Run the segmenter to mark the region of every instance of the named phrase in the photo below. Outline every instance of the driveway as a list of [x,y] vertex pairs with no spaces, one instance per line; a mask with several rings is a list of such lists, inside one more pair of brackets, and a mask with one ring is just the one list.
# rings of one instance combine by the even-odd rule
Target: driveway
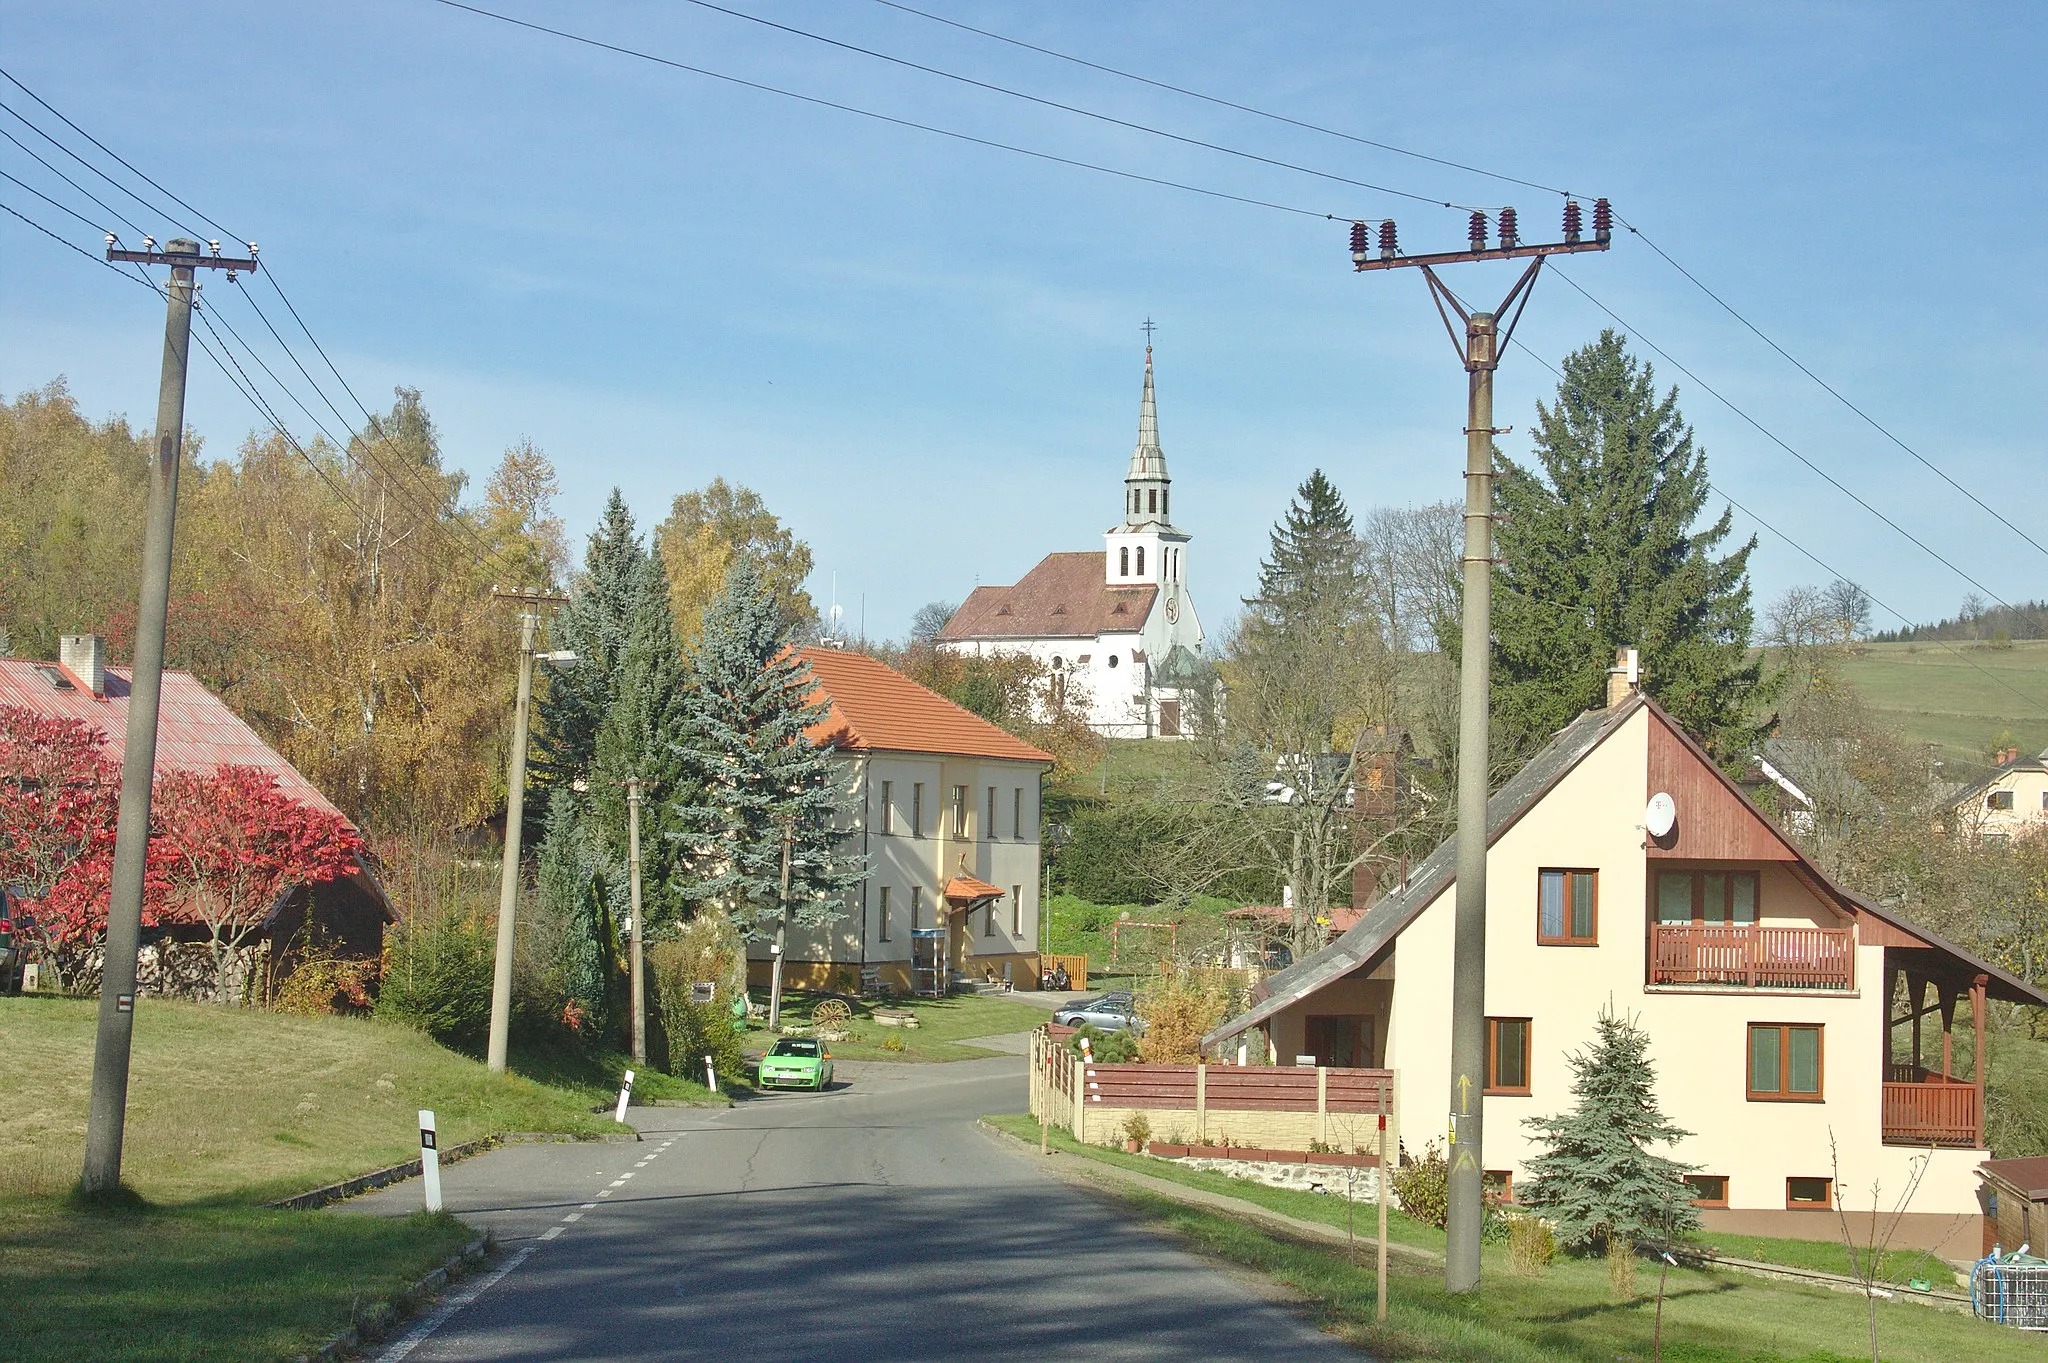
[[[1045,1176],[1023,1155],[974,1124],[980,1114],[1025,1108],[1024,1064],[1007,1057],[931,1065],[841,1062],[838,1085],[826,1094],[769,1094],[728,1109],[632,1109],[628,1116],[646,1139],[631,1145],[508,1146],[443,1171],[448,1208],[499,1233],[501,1276],[477,1278],[382,1351],[388,1360],[669,1359],[1310,1359],[1358,1355],[1313,1327],[1259,1283],[1186,1252],[1091,1194]],[[337,1213],[403,1214],[419,1207],[419,1184],[411,1182],[354,1201]]]

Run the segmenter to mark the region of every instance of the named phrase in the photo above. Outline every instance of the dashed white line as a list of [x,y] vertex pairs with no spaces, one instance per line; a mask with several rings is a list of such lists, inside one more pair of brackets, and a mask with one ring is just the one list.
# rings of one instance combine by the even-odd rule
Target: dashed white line
[[593,1202],[591,1203],[581,1204],[581,1210],[593,1210],[597,1203]]
[[548,1241],[553,1239],[563,1233],[564,1227],[560,1225],[557,1225],[549,1228],[537,1238],[542,1241]]
[[564,1223],[573,1223],[581,1219],[583,1214],[580,1210],[568,1214],[562,1219]]

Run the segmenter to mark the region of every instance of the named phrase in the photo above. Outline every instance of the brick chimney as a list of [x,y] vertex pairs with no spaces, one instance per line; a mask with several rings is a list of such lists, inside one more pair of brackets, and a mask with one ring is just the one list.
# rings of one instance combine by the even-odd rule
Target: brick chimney
[[2017,762],[2020,750],[2016,747],[2006,747],[1996,752],[1996,766],[2003,767]]
[[1606,704],[1610,708],[1620,704],[1639,687],[1641,676],[1638,650],[1633,647],[1624,647],[1617,650],[1615,665],[1607,671]]
[[107,644],[104,636],[87,635],[83,636],[61,636],[59,663],[75,680],[88,689],[98,698],[104,698],[106,693],[106,676]]

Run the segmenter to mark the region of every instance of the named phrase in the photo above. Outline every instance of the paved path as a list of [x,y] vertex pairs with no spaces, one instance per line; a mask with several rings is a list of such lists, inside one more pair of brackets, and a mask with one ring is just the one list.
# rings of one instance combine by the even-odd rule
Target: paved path
[[[1194,1256],[1131,1222],[1099,1196],[1048,1177],[975,1118],[1025,1106],[1022,1063],[1006,1057],[938,1065],[841,1063],[841,1085],[827,1094],[773,1094],[728,1109],[633,1109],[629,1115],[646,1139],[633,1145],[511,1146],[450,1167],[443,1175],[449,1208],[498,1232],[508,1270],[469,1299],[466,1292],[383,1350],[388,1360],[660,1359],[1293,1359],[1357,1357],[1254,1281]],[[418,1185],[410,1182],[346,1204],[350,1210],[401,1214],[418,1206]]]

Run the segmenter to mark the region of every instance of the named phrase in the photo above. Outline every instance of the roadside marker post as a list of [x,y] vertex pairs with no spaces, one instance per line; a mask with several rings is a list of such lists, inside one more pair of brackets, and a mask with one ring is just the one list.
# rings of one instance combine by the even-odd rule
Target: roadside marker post
[[438,1155],[435,1113],[431,1110],[418,1110],[425,1206],[427,1212],[436,1213],[442,1210],[443,1204]]
[[635,1075],[633,1070],[627,1069],[624,1073],[623,1083],[621,1088],[615,1113],[615,1122],[624,1124],[625,1116]]
[[713,1094],[717,1093],[718,1089],[712,1055],[706,1054],[705,1059],[705,1067],[707,1078],[707,1086]]

